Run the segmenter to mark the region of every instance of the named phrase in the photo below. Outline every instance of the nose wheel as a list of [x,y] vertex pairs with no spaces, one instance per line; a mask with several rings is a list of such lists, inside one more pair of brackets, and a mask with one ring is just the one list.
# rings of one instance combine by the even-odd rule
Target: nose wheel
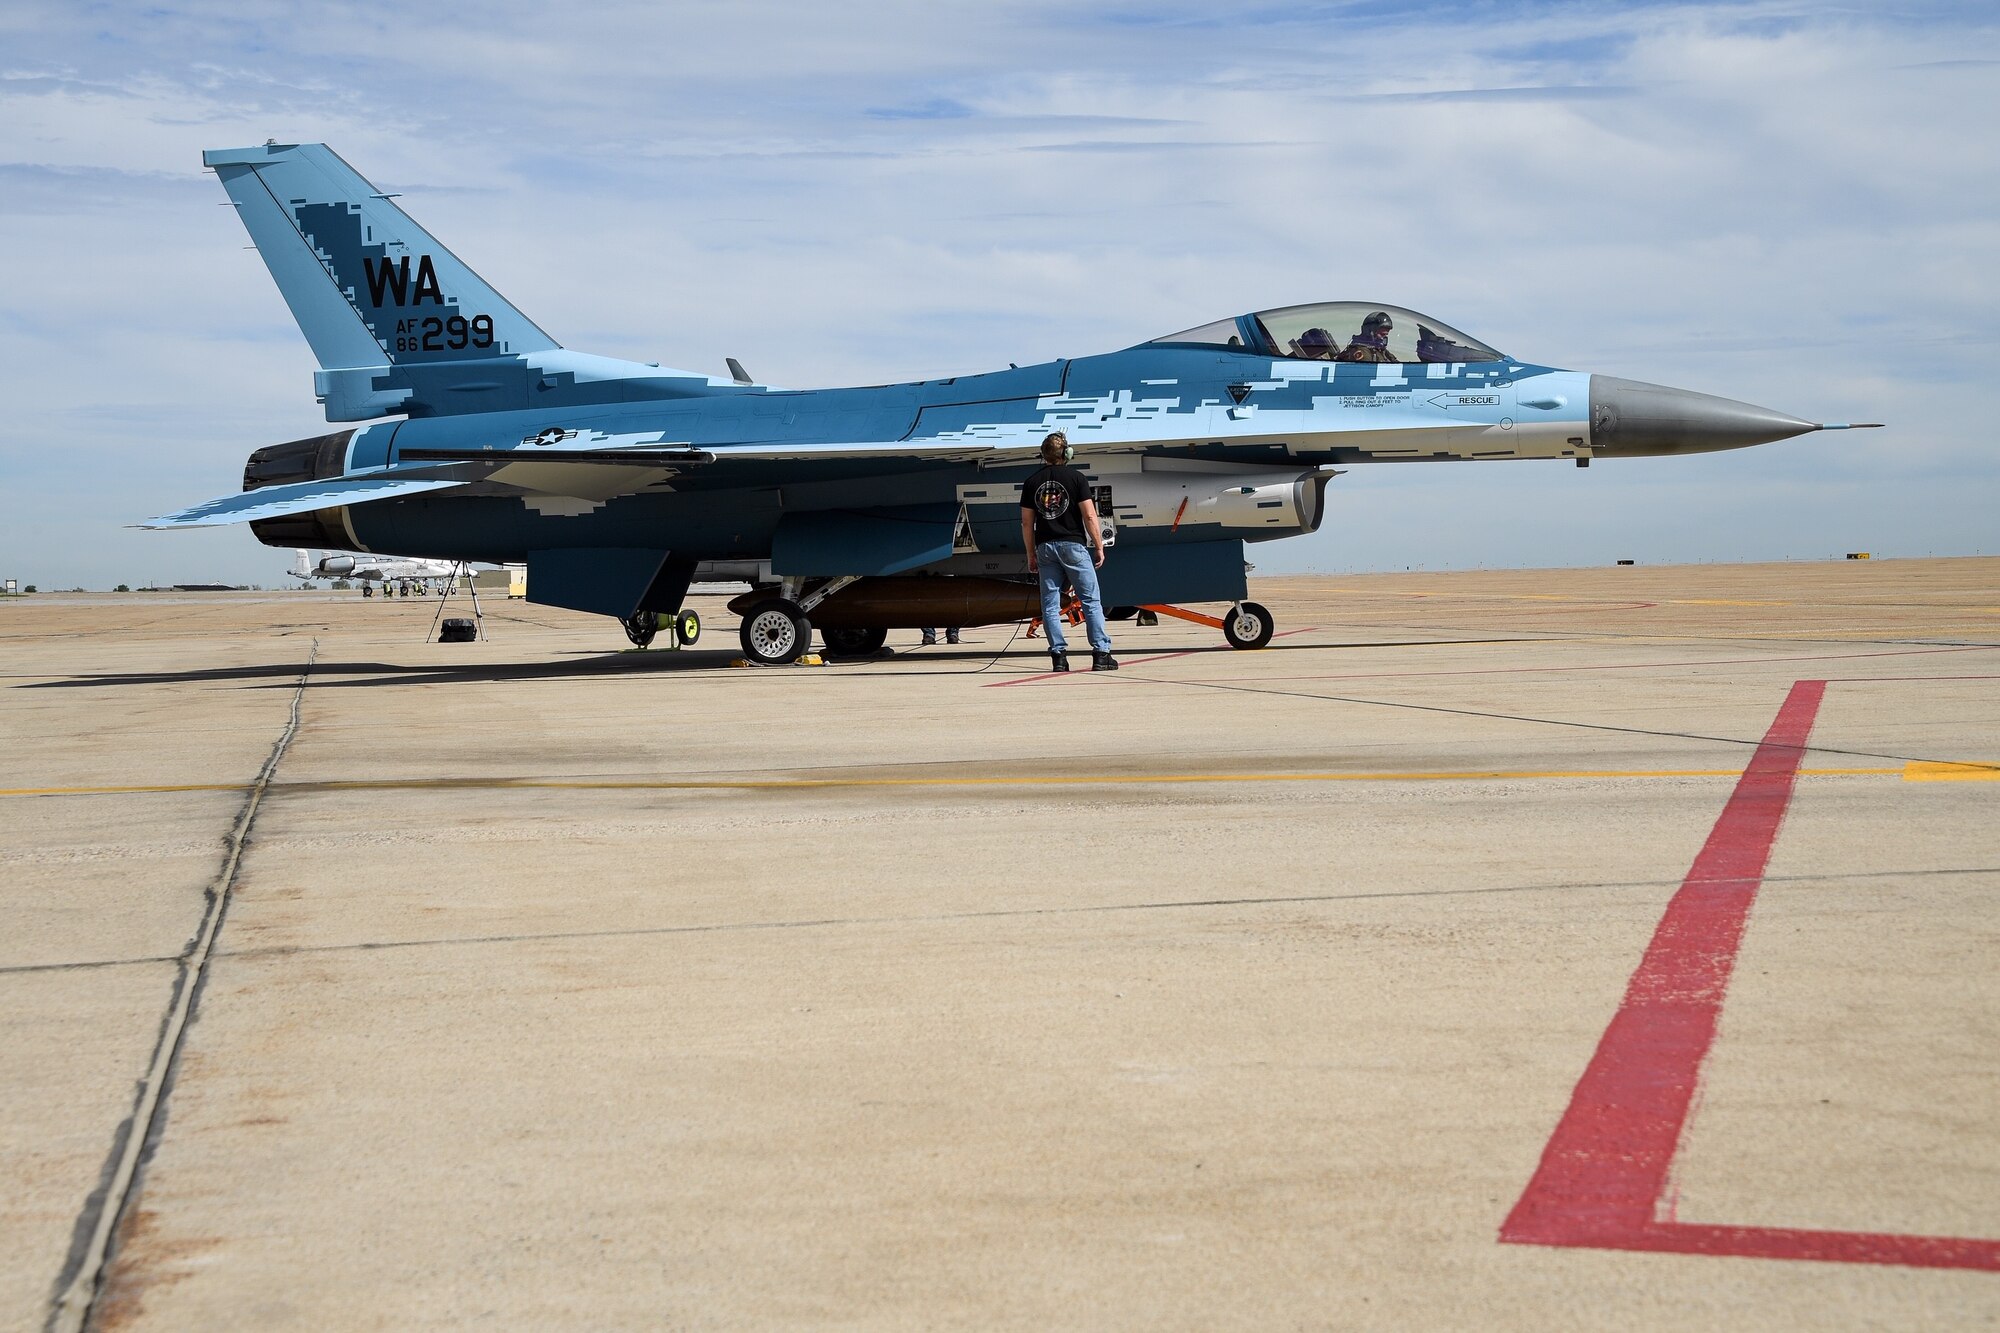
[[1234,649],[1253,649],[1265,647],[1274,636],[1275,622],[1270,612],[1260,604],[1252,602],[1238,603],[1224,618],[1222,626],[1225,639]]
[[1245,601],[1232,605],[1221,618],[1165,604],[1148,604],[1138,608],[1141,615],[1140,624],[1151,623],[1145,620],[1145,614],[1161,615],[1221,629],[1228,644],[1235,649],[1257,649],[1266,646],[1274,636],[1275,619],[1266,607],[1254,602]]

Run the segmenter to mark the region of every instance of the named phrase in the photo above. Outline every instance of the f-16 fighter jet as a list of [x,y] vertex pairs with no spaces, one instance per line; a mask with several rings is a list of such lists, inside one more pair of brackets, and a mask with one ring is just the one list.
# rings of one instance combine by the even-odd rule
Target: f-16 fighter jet
[[1031,617],[1038,602],[1021,543],[1018,494],[1047,432],[1064,430],[1116,539],[1100,578],[1105,605],[1225,602],[1224,636],[1237,647],[1261,647],[1274,632],[1270,613],[1246,600],[1245,545],[1316,531],[1335,470],[1359,463],[1680,455],[1747,446],[1832,427],[1738,401],[1517,360],[1430,316],[1380,302],[1315,302],[1220,319],[1120,351],[953,378],[861,388],[784,390],[752,382],[734,363],[728,379],[566,350],[324,145],[274,143],[205,153],[319,361],[314,388],[330,422],[372,423],[256,450],[238,492],[148,522],[159,529],[249,522],[262,542],[527,565],[529,600],[619,618],[634,637],[677,612],[699,565],[731,561],[769,572],[737,603],[744,653],[759,662],[786,663],[807,649],[815,625],[836,652],[872,652],[891,628],[991,624]]

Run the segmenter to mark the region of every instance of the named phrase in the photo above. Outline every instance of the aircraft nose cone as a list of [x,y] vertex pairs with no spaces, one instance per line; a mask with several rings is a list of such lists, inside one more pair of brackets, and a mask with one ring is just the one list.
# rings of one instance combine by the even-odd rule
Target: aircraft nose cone
[[1592,451],[1614,456],[1651,456],[1695,453],[1743,447],[1778,440],[1821,429],[1817,423],[1755,405],[1671,387],[1592,374],[1590,384]]

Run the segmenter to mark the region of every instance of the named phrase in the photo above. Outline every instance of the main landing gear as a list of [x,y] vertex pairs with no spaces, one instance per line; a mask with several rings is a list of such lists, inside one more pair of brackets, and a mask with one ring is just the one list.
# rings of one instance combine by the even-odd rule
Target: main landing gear
[[741,646],[748,659],[763,665],[783,665],[793,661],[803,654],[809,644],[812,628],[804,610],[795,601],[780,597],[765,600],[752,607],[744,617],[740,629]]
[[[783,665],[795,661],[809,649],[812,627],[807,615],[821,602],[857,581],[857,576],[840,576],[820,584],[809,593],[804,591],[803,580],[787,577],[780,587],[781,595],[762,599],[747,607],[740,629],[740,641],[746,657],[761,665]],[[844,652],[830,637],[828,647]],[[873,631],[851,631],[862,635]]]
[[888,634],[887,628],[837,628],[833,629],[823,629],[821,633],[829,652],[840,657],[871,657],[885,645]]

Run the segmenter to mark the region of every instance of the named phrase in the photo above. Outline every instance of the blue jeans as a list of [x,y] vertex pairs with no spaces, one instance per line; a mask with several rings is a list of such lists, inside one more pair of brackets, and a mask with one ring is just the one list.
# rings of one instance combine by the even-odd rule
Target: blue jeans
[[1092,554],[1089,547],[1079,542],[1040,542],[1035,547],[1042,604],[1042,618],[1051,654],[1068,652],[1061,609],[1061,596],[1065,577],[1076,591],[1085,614],[1085,626],[1090,644],[1094,652],[1111,653],[1111,643],[1105,623]]

